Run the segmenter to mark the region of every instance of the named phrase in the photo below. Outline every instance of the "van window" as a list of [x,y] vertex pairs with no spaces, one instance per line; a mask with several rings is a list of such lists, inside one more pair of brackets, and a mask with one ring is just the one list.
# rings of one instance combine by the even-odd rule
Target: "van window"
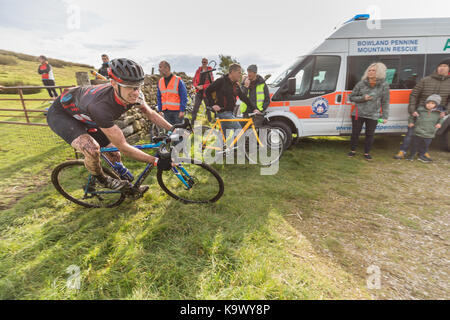
[[[270,85],[275,87],[279,86],[282,81],[295,69],[300,65],[304,58],[305,57],[300,57],[299,59],[285,70],[278,75],[273,81],[267,83]],[[272,79],[272,77],[268,80]]]
[[293,73],[289,77],[296,77],[296,88],[295,95],[289,97],[288,100],[297,100],[306,99],[332,92],[334,92],[336,88],[339,73],[341,58],[338,56],[312,56],[307,60]]
[[434,73],[436,70],[439,63],[447,59],[450,59],[450,55],[448,54],[429,54],[428,56],[427,54],[426,72],[426,76],[428,76]]
[[399,73],[398,82],[398,89],[413,89],[416,85],[420,79],[424,78],[424,71],[425,55],[406,55],[401,57],[401,62],[400,66],[401,66]]
[[311,88],[311,95],[321,95],[326,93],[335,92],[340,66],[340,57],[334,56],[317,56],[315,65],[314,70],[313,80]]
[[314,59],[311,59],[304,67],[299,70],[295,76],[296,80],[296,90],[295,95],[298,96],[304,96],[309,89],[310,85],[313,67],[314,63]]
[[346,90],[353,90],[354,86],[360,81],[369,65],[375,62],[381,62],[385,64],[387,68],[386,75],[386,80],[389,84],[391,89],[412,89],[423,76],[424,66],[424,55],[399,55],[395,56],[366,56],[348,57],[348,70],[347,75]]

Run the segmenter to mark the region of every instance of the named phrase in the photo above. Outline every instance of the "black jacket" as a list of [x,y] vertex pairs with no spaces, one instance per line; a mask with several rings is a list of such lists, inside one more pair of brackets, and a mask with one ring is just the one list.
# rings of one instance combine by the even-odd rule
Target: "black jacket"
[[[263,107],[263,111],[265,111],[268,107],[270,103],[270,96],[268,87],[265,83],[265,79],[258,75],[255,81],[251,82],[249,88],[242,86],[242,90],[245,95],[247,96],[249,92],[249,97],[253,104],[255,105],[257,104],[256,93],[256,86],[261,84],[263,83],[265,84],[264,89],[264,93],[265,97]],[[247,111],[249,114],[255,110],[249,107],[248,106]]]
[[108,78],[108,73],[107,69],[109,68],[109,64],[108,62],[104,62],[102,65],[102,66],[98,71],[98,73]]
[[[244,94],[238,82],[232,83],[227,74],[219,78],[212,83],[206,90],[206,101],[208,106],[218,105],[222,109],[218,112],[223,112],[228,111],[233,112],[236,106],[236,95],[243,101],[251,108],[256,108],[255,104]],[[214,91],[216,94],[216,99],[213,98]]]

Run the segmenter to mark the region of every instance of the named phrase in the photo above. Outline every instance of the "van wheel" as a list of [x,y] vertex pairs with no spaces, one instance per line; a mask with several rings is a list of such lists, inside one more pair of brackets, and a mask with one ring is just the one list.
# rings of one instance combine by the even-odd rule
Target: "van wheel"
[[292,135],[292,131],[289,125],[281,121],[270,121],[269,124],[272,127],[280,129],[283,132],[284,136],[283,138],[284,142],[285,149],[287,149],[291,147],[293,139]]
[[443,150],[446,151],[450,152],[450,128],[448,128],[440,137],[440,143]]

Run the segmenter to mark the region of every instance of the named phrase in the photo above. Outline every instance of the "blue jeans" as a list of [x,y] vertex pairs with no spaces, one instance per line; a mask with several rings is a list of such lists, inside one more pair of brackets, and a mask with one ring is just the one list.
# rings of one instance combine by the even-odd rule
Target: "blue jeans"
[[[241,130],[243,128],[242,127],[239,122],[235,121],[229,121],[231,122],[225,121],[227,122],[221,122],[221,125],[225,135],[227,134],[227,130],[232,130],[234,131],[233,136],[233,138],[237,136]],[[224,111],[226,112],[217,113],[217,118],[220,119],[237,119],[233,114],[231,111]]]
[[180,111],[178,111],[164,110],[163,112],[165,120],[169,122],[169,123],[173,125],[181,123],[183,123],[185,117],[181,118],[179,116]]
[[402,151],[406,154],[410,146],[412,139],[414,135],[414,127],[410,128],[408,126],[408,130],[401,146],[400,149]]
[[431,138],[424,138],[416,136],[413,136],[412,141],[411,152],[411,156],[415,156],[418,150],[419,152],[419,156],[424,156],[426,152],[427,153],[432,140]]

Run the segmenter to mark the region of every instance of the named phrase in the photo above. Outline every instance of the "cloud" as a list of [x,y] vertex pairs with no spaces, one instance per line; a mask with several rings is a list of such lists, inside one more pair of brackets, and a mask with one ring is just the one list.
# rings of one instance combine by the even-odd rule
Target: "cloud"
[[[250,64],[257,64],[262,75],[275,72],[282,65],[291,64],[297,56],[305,54],[325,39],[340,22],[347,20],[355,13],[364,12],[373,0],[348,1],[348,5],[343,6],[337,1],[320,0],[309,2],[278,0],[275,6],[271,0],[259,0],[255,8],[256,1],[228,0],[226,7],[221,2],[204,0],[163,2],[130,0],[126,2],[115,0],[0,0],[0,46],[4,49],[37,55],[43,54],[60,59],[100,66],[100,54],[106,53],[113,57],[128,57],[144,64],[145,71],[150,72],[153,66],[156,70],[159,60],[169,60],[175,70],[183,70],[192,75],[200,64],[202,56],[218,61],[218,54],[233,55],[245,68]],[[416,9],[418,1],[408,0],[408,6],[404,5],[405,1],[383,1],[379,3],[382,18],[417,16],[433,16],[440,12],[447,12],[450,7],[448,0],[436,1],[436,5]],[[68,28],[71,16],[70,5],[80,8],[80,28]]]
[[[12,27],[31,32],[42,32],[52,37],[63,35],[76,29],[76,31],[87,32],[91,31],[94,27],[105,23],[105,19],[100,15],[91,11],[81,9],[81,7],[74,7],[78,10],[73,10],[68,1],[52,0],[32,0],[23,0],[19,1],[11,0],[1,0],[0,21],[0,26],[7,27]],[[95,24],[90,23],[95,21]]]

